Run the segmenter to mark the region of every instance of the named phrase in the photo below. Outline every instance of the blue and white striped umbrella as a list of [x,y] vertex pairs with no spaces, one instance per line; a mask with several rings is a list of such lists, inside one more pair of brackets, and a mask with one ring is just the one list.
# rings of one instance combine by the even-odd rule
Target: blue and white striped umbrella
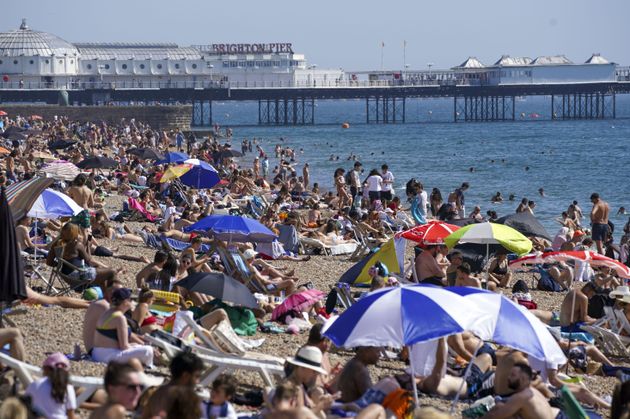
[[42,193],[36,200],[27,214],[30,217],[49,219],[55,219],[63,217],[70,217],[75,215],[84,210],[72,198],[65,194],[52,189],[45,189]]
[[500,294],[476,288],[466,287],[451,287],[447,289],[473,303],[491,315],[487,321],[473,323],[469,330],[484,340],[492,341],[526,353],[552,367],[565,364],[566,358],[563,352],[545,325],[525,308],[519,305]]
[[487,315],[473,304],[473,302],[439,287],[420,285],[412,285],[374,291],[359,300],[337,318],[324,333],[335,345],[347,347],[368,346],[377,346],[400,347],[459,333],[470,329],[473,323],[479,321],[487,321]]

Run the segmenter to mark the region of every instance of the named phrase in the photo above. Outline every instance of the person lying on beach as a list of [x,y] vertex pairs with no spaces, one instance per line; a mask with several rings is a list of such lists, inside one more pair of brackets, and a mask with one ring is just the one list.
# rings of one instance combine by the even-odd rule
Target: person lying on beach
[[[244,260],[250,271],[256,280],[264,286],[268,293],[275,294],[284,291],[287,296],[295,292],[296,288],[295,280],[291,278],[285,279],[279,276],[270,276],[261,273],[254,263],[255,253],[252,251],[244,255]],[[259,261],[257,266],[260,266]]]
[[143,238],[138,235],[132,233],[128,226],[124,224],[116,226],[109,222],[106,215],[101,211],[94,216],[92,224],[92,234],[98,238],[103,238],[111,240],[120,240],[132,243],[142,243],[144,242]]

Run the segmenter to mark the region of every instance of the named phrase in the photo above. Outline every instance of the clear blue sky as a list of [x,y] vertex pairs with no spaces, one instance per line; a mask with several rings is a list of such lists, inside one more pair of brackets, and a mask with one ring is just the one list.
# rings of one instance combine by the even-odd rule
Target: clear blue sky
[[292,42],[295,51],[304,53],[310,63],[323,67],[340,67],[348,70],[379,69],[381,60],[381,42],[385,43],[384,52],[384,68],[399,69],[403,66],[403,42],[407,40],[406,61],[413,69],[423,69],[431,62],[435,68],[447,68],[458,64],[469,56],[475,56],[485,63],[492,63],[503,54],[535,57],[539,55],[564,54],[576,62],[583,62],[594,52],[599,52],[608,59],[626,65],[630,65],[630,26],[627,22],[630,12],[630,0],[401,0],[397,1],[319,0],[250,0],[178,0],[111,0],[99,2],[91,0],[3,0],[0,15],[0,31],[18,28],[22,17],[26,17],[31,28],[51,32],[69,41],[142,41],[175,42],[179,45],[250,42]]

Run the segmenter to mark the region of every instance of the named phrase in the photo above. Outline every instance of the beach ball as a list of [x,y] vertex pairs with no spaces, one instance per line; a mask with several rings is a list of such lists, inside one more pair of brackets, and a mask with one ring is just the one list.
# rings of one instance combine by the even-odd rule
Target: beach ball
[[89,301],[94,301],[99,300],[103,298],[103,292],[101,288],[99,287],[90,287],[83,292],[83,299]]

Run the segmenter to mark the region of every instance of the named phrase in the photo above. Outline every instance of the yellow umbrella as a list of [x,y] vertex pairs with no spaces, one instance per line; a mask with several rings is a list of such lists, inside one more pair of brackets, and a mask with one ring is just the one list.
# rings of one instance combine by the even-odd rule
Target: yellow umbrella
[[180,177],[190,170],[194,166],[191,164],[180,164],[180,165],[168,168],[164,173],[160,180],[160,183],[164,183],[176,179]]

